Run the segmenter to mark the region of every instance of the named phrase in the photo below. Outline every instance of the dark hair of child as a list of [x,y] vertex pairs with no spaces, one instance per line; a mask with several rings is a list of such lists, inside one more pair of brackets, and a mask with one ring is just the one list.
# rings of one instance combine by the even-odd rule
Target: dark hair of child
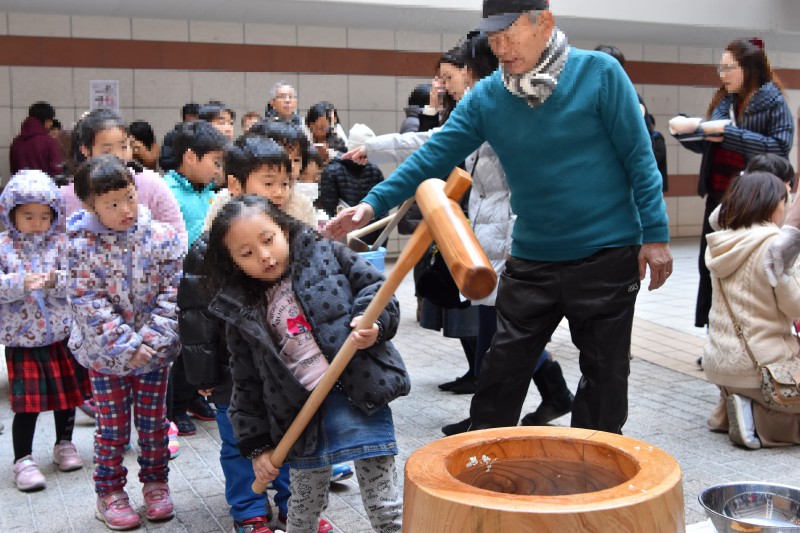
[[236,113],[221,102],[217,101],[211,101],[206,104],[200,106],[197,114],[199,119],[204,121],[209,122],[220,117],[221,113],[226,112],[230,115],[231,119],[235,121]]
[[78,135],[79,148],[81,146],[91,150],[94,144],[97,134],[102,131],[118,128],[126,132],[128,131],[127,125],[121,116],[110,110],[104,109],[100,109],[89,112],[76,124],[75,130]]
[[326,165],[321,155],[315,147],[308,143],[306,147],[303,151],[302,156],[302,172],[306,169],[311,162],[316,163],[321,169]]
[[260,135],[274,140],[282,146],[292,145],[301,143],[303,139],[307,139],[303,131],[298,126],[284,122],[271,119],[262,119],[251,126],[247,133]]
[[417,85],[408,97],[408,106],[416,106],[422,108],[429,104],[430,100],[430,92],[433,86],[429,83]]
[[57,119],[53,119],[52,121],[51,130],[62,130],[62,123]]
[[254,111],[248,111],[243,114],[241,118],[241,127],[243,127],[243,129],[246,122],[247,121],[251,119],[261,120],[261,116],[258,112]]
[[129,128],[130,135],[143,144],[148,150],[152,148],[152,146],[156,139],[154,132],[150,124],[146,121],[138,120],[130,123]]
[[719,215],[719,225],[724,229],[730,229],[734,230],[748,227],[770,221],[773,213],[780,203],[786,201],[788,194],[784,182],[773,174],[761,171],[756,171],[743,174],[734,180],[723,198]]
[[776,176],[785,183],[793,183],[795,175],[795,171],[788,159],[777,154],[771,153],[766,153],[753,156],[749,161],[744,173],[759,171],[768,172]]
[[599,44],[594,50],[610,55],[620,63],[620,65],[624,67],[625,63],[625,57],[623,53],[616,46],[608,44]]
[[[223,207],[215,218],[209,234],[207,251],[204,264],[210,288],[216,290],[226,287],[241,291],[248,296],[248,305],[256,305],[263,296],[265,290],[275,283],[251,279],[234,262],[225,243],[225,239],[232,223],[241,217],[260,212],[268,216],[282,229],[290,245],[298,234],[309,227],[282,211],[264,197],[253,195],[248,195],[234,198]],[[286,274],[290,275],[291,267]]]
[[323,101],[317,103],[310,107],[306,115],[306,123],[307,125],[317,121],[320,118],[330,118],[331,111],[337,122],[339,122],[338,112],[333,104],[327,101]]
[[38,101],[28,107],[28,117],[34,118],[43,124],[48,120],[54,120],[56,113],[54,107],[50,104],[43,101]]
[[225,174],[236,178],[244,188],[251,173],[265,166],[276,166],[287,173],[291,173],[291,161],[283,148],[274,140],[252,133],[248,133],[238,138],[235,142],[226,148],[224,156],[224,168]]
[[212,125],[201,120],[181,124],[176,127],[176,133],[172,142],[173,153],[177,161],[182,161],[183,156],[187,150],[191,150],[199,158],[204,157],[207,153],[217,151],[223,151],[227,143],[227,138]]
[[103,194],[125,188],[134,185],[134,180],[124,163],[115,156],[110,154],[105,154],[89,159],[80,165],[76,172],[74,179],[74,188],[76,196],[84,203],[90,203],[91,199]]
[[181,113],[182,121],[185,122],[187,121],[187,117],[191,115],[196,116],[199,114],[200,105],[196,103],[188,103],[182,106]]

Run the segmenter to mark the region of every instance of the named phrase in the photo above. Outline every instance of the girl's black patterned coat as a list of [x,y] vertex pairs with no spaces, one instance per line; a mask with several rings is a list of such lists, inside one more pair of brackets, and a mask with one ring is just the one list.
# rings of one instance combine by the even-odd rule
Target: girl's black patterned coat
[[[265,303],[263,299],[256,305],[247,305],[248,298],[240,290],[222,289],[209,306],[211,313],[225,321],[234,385],[229,414],[241,454],[247,456],[256,449],[277,445],[310,394],[288,370],[278,356],[278,351],[266,325]],[[294,238],[290,245],[292,264],[290,274],[294,289],[318,344],[327,359],[331,361],[351,331],[350,324],[352,318],[363,313],[384,281],[384,276],[366,260],[339,243],[322,240],[309,229]],[[405,395],[410,391],[410,379],[400,355],[389,340],[395,335],[399,322],[399,305],[393,297],[379,318],[381,333],[377,343],[371,349],[358,351],[339,380],[339,385],[354,406],[369,414],[375,413],[397,397]],[[288,459],[309,455],[316,449],[319,431],[319,415],[316,415],[290,453]]]

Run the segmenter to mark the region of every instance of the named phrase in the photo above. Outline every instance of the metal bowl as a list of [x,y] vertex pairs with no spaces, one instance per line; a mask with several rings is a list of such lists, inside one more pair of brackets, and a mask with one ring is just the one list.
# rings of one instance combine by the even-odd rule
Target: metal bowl
[[800,533],[800,489],[784,485],[755,482],[736,482],[712,486],[701,493],[698,499],[717,530],[721,533],[741,533],[745,532],[762,533]]

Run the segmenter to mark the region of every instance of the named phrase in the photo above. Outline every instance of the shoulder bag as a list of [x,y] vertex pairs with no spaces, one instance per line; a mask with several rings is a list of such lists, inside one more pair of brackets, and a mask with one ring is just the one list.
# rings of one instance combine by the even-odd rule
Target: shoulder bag
[[770,409],[790,413],[800,413],[800,359],[796,357],[790,361],[780,362],[763,365],[756,360],[747,342],[742,329],[735,318],[720,283],[720,293],[737,335],[760,376],[760,386],[765,403]]

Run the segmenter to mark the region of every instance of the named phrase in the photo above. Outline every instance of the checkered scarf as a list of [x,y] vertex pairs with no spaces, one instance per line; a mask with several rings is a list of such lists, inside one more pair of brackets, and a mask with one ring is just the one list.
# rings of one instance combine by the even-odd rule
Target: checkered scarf
[[501,69],[505,86],[514,95],[525,99],[531,107],[537,108],[550,96],[557,86],[558,80],[568,56],[570,48],[565,34],[556,27],[549,40],[546,47],[533,70],[527,73],[519,75],[507,73]]

